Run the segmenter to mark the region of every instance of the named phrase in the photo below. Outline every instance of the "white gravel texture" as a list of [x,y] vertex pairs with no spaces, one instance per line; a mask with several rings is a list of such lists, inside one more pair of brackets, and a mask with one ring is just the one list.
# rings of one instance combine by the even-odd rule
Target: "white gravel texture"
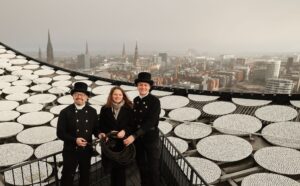
[[38,94],[34,95],[28,98],[27,101],[30,103],[35,103],[44,104],[51,103],[55,101],[57,97],[55,95],[51,94]]
[[297,116],[298,112],[294,109],[292,107],[280,105],[271,105],[269,106],[265,106],[260,108],[255,111],[255,116],[256,116],[260,119],[264,120],[265,121],[275,122],[288,121],[293,119]]
[[163,121],[159,121],[158,127],[161,131],[163,134],[167,134],[172,131],[173,127],[172,124],[168,123],[170,122]]
[[198,102],[205,102],[214,101],[218,99],[220,97],[218,96],[214,96],[202,95],[192,94],[188,94],[188,98],[191,100]]
[[36,84],[49,84],[52,80],[52,78],[48,77],[43,77],[41,78],[37,78],[32,81]]
[[189,103],[189,99],[183,96],[179,96],[173,95],[171,96],[166,96],[159,99],[161,104],[161,108],[163,109],[170,110],[183,107],[187,105]]
[[69,80],[73,77],[69,75],[57,75],[59,76],[54,76],[53,79],[55,81],[64,81]]
[[246,177],[242,180],[241,186],[300,186],[300,183],[288,177],[281,175],[270,173],[254,173],[256,174],[252,174]]
[[56,94],[60,95],[65,94],[69,92],[70,92],[70,88],[68,87],[53,87],[47,91],[52,94]]
[[168,96],[173,94],[173,92],[165,91],[157,90],[153,90],[152,89],[151,94],[158,97]]
[[57,128],[58,117],[56,117],[50,121],[50,125],[53,127]]
[[32,126],[41,125],[45,124],[51,121],[54,117],[54,115],[52,113],[44,111],[40,111],[38,112],[32,112],[26,113],[20,116],[17,120],[20,123],[24,125]]
[[62,87],[60,86],[64,87],[67,87],[71,85],[72,83],[72,81],[67,80],[63,80],[61,81],[56,81],[52,83],[52,86],[57,87]]
[[203,110],[205,113],[212,115],[223,115],[231,113],[235,111],[236,110],[236,106],[232,103],[223,101],[218,101],[210,103],[204,105]]
[[26,93],[13,93],[15,94],[10,94],[5,97],[5,99],[13,101],[23,101],[30,97],[30,95]]
[[24,126],[21,124],[14,122],[1,122],[0,125],[0,139],[7,138],[11,137],[16,135],[24,129]]
[[[191,165],[198,174],[208,183],[212,183],[218,180],[221,176],[221,170],[217,164],[209,160],[203,158],[195,157],[186,157],[186,159]],[[187,176],[189,179],[191,175],[191,170],[186,168],[188,167],[187,166],[182,159],[179,159],[178,163],[181,168]],[[196,182],[196,175],[194,175],[193,184],[201,184],[200,179],[200,177]]]
[[250,99],[236,98],[232,98],[232,102],[233,102],[238,105],[249,107],[263,106],[268,104],[272,102],[271,100],[262,100]]
[[100,95],[94,96],[90,98],[89,98],[88,102],[91,104],[98,105],[105,105],[107,101],[108,97],[108,95],[106,94],[104,95]]
[[0,167],[4,167],[13,165],[25,161],[31,157],[32,156],[34,151],[33,148],[28,145],[19,143],[9,143],[1,145],[0,146]]
[[[55,141],[48,142],[38,146],[35,150],[34,154],[36,158],[40,158],[56,153],[61,152],[63,150],[63,141],[59,140],[55,140]],[[56,162],[61,162],[63,161],[62,154],[61,153],[57,155],[56,156]],[[45,159],[48,162],[54,162],[54,158],[53,157]]]
[[56,133],[56,128],[52,127],[45,126],[42,126],[38,127],[34,127],[24,130],[17,135],[17,140],[22,143],[27,144],[33,145],[37,145],[52,141],[56,139],[57,138]]
[[0,81],[9,82],[13,82],[19,79],[19,77],[18,76],[10,75],[3,75],[1,76],[0,77]]
[[[176,137],[167,137],[171,143],[176,147],[174,148],[177,148],[180,153],[185,153],[183,152],[187,151],[188,147],[188,143],[186,141]],[[170,152],[171,154],[173,153],[171,152]],[[174,153],[173,155],[175,155]]]
[[252,147],[250,143],[244,139],[239,137],[228,135],[214,135],[205,138],[199,141],[196,147],[198,152],[203,156],[207,158],[215,161],[228,162],[233,162],[241,160],[247,158],[252,152]]
[[262,122],[258,119],[255,117],[243,114],[229,114],[220,117],[216,119],[213,123],[213,125],[216,129],[222,133],[227,134],[242,136],[247,135],[250,133],[254,133],[258,131],[262,128]]
[[19,118],[20,113],[16,111],[0,111],[0,122],[7,121],[12,121],[16,119],[18,116]]
[[98,86],[92,89],[92,93],[96,95],[102,94],[103,95],[108,95],[111,89],[111,88],[115,87],[112,85],[105,85],[101,86]]
[[277,123],[269,124],[268,126],[264,127],[261,133],[266,140],[275,145],[276,145],[293,148],[298,149],[300,149],[300,122],[281,122]]
[[50,110],[50,112],[56,115],[60,115],[59,114],[61,111],[62,110],[68,106],[70,105],[59,105],[52,107]]
[[64,95],[66,96],[59,97],[57,101],[59,103],[63,105],[66,104],[64,105],[69,105],[74,103],[73,97],[70,95]]
[[0,111],[8,110],[12,110],[19,106],[19,103],[15,101],[1,100],[0,101]]
[[97,85],[101,85],[99,86],[104,85],[111,85],[112,83],[100,80],[98,80],[94,83]]
[[300,108],[300,101],[290,101],[290,103],[294,106],[298,108]]
[[195,108],[187,107],[183,107],[181,108],[175,109],[169,112],[169,114],[168,114],[170,119],[178,121],[193,121],[200,117],[201,113],[201,111]]
[[37,112],[42,110],[43,109],[43,105],[42,104],[28,103],[27,104],[23,104],[16,108],[17,111],[22,113]]
[[40,69],[42,70],[37,70],[33,73],[40,76],[49,76],[55,73],[55,71],[51,69]]
[[3,93],[8,94],[20,93],[24,93],[28,91],[29,89],[29,87],[27,86],[9,86],[11,87],[4,88],[2,91]]
[[200,139],[205,137],[211,134],[212,133],[212,129],[211,126],[208,125],[200,122],[192,122],[190,123],[184,123],[177,126],[174,130],[175,135],[181,138],[191,140]]
[[265,147],[260,149],[254,154],[254,158],[257,163],[264,168],[270,171],[282,174],[289,175],[299,175],[300,173],[300,152],[294,149],[292,149],[284,147]]
[[128,91],[137,90],[137,87],[136,86],[122,85],[120,86],[124,91]]

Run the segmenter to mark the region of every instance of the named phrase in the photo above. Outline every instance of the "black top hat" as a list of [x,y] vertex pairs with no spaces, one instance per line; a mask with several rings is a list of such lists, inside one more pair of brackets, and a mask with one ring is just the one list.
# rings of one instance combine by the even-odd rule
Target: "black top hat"
[[139,82],[145,82],[150,84],[150,86],[152,86],[154,82],[153,81],[152,79],[151,81],[151,74],[147,72],[141,72],[138,74],[138,78],[134,80],[136,81],[135,82],[136,86]]
[[76,82],[74,85],[73,89],[71,91],[71,95],[72,95],[76,92],[80,92],[84,93],[88,96],[90,96],[90,92],[88,90],[88,85],[86,83],[82,82]]

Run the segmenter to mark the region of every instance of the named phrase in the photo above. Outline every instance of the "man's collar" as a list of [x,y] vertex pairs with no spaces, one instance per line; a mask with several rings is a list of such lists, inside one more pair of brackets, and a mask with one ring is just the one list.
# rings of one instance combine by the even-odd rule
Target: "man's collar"
[[147,96],[149,95],[149,91],[147,94],[142,96],[140,95],[139,94],[140,99],[142,99]]
[[74,104],[77,110],[81,110],[87,105],[85,104],[80,106],[75,104],[74,102]]

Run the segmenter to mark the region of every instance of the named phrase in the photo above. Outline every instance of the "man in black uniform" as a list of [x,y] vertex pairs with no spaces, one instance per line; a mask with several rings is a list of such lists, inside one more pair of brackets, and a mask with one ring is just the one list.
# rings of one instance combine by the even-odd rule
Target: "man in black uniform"
[[87,104],[87,100],[89,95],[88,88],[87,84],[80,82],[76,82],[71,92],[74,102],[75,103],[70,105],[61,111],[59,115],[57,127],[57,134],[58,138],[64,141],[63,156],[63,167],[61,181],[61,186],[72,186],[75,172],[78,165],[79,165],[80,177],[79,186],[89,186],[90,163],[92,152],[91,141],[92,143],[92,134],[97,135],[97,129],[98,119],[97,115],[96,110]]
[[160,185],[160,172],[159,168],[161,149],[160,145],[158,125],[159,121],[159,115],[161,110],[160,105],[159,99],[154,96],[150,93],[151,86],[153,85],[153,81],[151,79],[151,74],[146,72],[142,72],[138,74],[138,79],[135,80],[135,83],[139,92],[139,96],[134,99],[134,122],[136,129],[134,133],[124,140],[124,144],[127,145],[134,141],[136,148],[136,157],[138,166],[140,170],[141,180],[141,186],[156,186]]

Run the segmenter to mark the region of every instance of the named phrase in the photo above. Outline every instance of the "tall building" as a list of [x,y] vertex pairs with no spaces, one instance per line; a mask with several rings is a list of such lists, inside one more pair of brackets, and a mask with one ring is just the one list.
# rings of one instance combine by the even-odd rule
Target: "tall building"
[[270,60],[267,65],[267,69],[266,71],[265,78],[266,82],[269,78],[278,78],[279,76],[281,61],[279,60]]
[[266,87],[265,89],[267,93],[276,94],[291,94],[293,89],[294,83],[292,80],[287,79],[273,78],[269,78],[266,83]]
[[287,63],[286,68],[288,74],[291,70],[291,68],[293,65],[294,58],[293,57],[289,57],[287,61]]
[[77,58],[77,63],[76,68],[79,69],[90,69],[91,67],[90,60],[91,62],[88,48],[88,44],[86,41],[86,46],[85,53],[83,54],[78,55]]
[[54,60],[53,48],[52,45],[50,36],[50,32],[48,29],[48,36],[47,51],[47,63],[53,64]]
[[168,54],[166,53],[159,53],[159,57],[161,57],[161,61],[167,63],[168,58]]
[[38,56],[38,60],[42,61],[42,55],[41,48],[39,46]]
[[135,51],[133,61],[133,65],[136,66],[137,66],[138,62],[138,57],[139,59],[138,52],[138,46],[136,41]]

